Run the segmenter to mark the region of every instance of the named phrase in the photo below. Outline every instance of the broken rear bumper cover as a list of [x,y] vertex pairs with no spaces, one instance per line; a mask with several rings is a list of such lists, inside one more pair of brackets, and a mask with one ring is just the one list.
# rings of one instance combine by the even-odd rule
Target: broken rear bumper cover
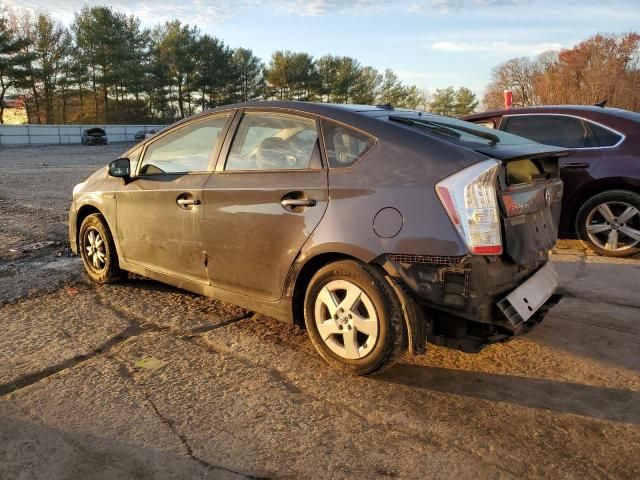
[[548,263],[548,257],[545,253],[538,260],[527,265],[519,265],[497,256],[483,256],[441,257],[414,255],[388,255],[380,262],[390,276],[395,278],[422,308],[428,338],[430,342],[468,351],[477,351],[488,344],[503,341],[528,331],[541,321],[550,307],[557,303],[559,297],[554,295],[558,280],[552,264]]

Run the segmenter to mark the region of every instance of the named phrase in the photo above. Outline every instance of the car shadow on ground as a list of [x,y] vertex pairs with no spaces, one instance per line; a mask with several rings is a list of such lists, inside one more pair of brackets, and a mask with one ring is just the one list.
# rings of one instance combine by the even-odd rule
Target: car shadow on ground
[[427,391],[466,396],[489,401],[504,402],[526,407],[543,409],[612,421],[640,425],[640,392],[593,386],[552,380],[451,369],[405,364],[398,364],[393,368],[376,377],[379,381],[421,389]]
[[31,419],[0,415],[0,443],[6,453],[0,466],[0,478],[99,478],[144,479],[205,478],[228,479],[260,478],[237,472],[223,466],[215,465],[197,457],[190,451],[186,455],[177,453],[166,448],[157,447],[118,435],[114,432],[106,432],[102,435],[86,433],[43,425]]

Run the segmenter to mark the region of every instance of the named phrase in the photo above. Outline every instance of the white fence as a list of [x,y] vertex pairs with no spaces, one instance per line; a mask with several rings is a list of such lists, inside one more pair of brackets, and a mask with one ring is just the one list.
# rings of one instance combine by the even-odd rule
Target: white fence
[[135,141],[134,137],[137,132],[141,130],[149,130],[153,129],[158,130],[165,125],[0,125],[0,146],[25,145],[80,144],[83,130],[90,128],[97,127],[104,129],[109,142],[116,142]]

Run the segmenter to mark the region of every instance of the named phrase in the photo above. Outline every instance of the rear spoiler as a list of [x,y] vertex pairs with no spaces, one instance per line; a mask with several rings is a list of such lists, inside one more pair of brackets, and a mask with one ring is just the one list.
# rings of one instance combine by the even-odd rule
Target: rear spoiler
[[571,150],[560,147],[556,147],[532,142],[526,143],[510,145],[500,144],[475,147],[474,150],[488,156],[505,162],[523,159],[531,159],[545,157],[564,157],[570,154]]

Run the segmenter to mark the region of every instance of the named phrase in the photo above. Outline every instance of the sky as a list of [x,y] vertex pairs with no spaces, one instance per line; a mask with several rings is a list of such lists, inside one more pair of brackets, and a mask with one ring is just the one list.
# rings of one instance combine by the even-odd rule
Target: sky
[[[621,33],[640,29],[640,0],[425,0],[421,1],[383,0],[216,0],[112,0],[107,3],[117,10],[138,16],[144,26],[151,27],[166,20],[179,19],[221,39],[229,46],[249,48],[266,62],[275,50],[305,51],[316,57],[326,54],[350,56],[381,71],[392,68],[403,82],[433,91],[438,88],[466,86],[481,95],[489,81],[492,67],[515,57],[536,55],[545,51],[569,48],[595,33]],[[84,5],[104,5],[108,2],[73,0],[0,0],[0,4],[48,12],[66,24],[71,24],[75,12]]]

